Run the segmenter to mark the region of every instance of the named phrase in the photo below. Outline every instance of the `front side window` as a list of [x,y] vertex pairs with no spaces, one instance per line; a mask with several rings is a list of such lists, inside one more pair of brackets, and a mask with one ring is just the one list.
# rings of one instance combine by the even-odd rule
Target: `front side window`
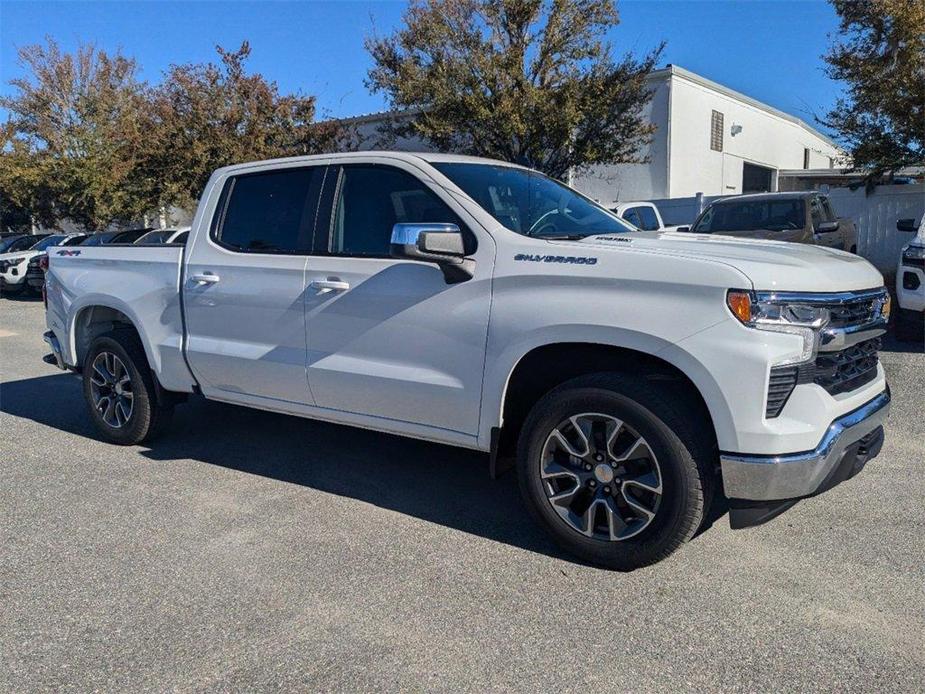
[[[392,227],[397,223],[455,223],[467,237],[467,232],[459,217],[433,192],[413,175],[391,167],[369,164],[365,165],[349,165],[342,167],[332,213],[331,232],[328,251],[332,254],[356,256],[389,257]],[[467,239],[467,252],[473,252],[474,239]]]
[[813,197],[810,202],[811,219],[814,228],[817,228],[824,220],[824,212],[821,204],[819,198]]
[[214,233],[215,240],[225,247],[241,252],[274,253],[290,253],[307,252],[311,245],[318,195],[324,176],[324,167],[312,167],[287,169],[236,176],[226,185],[225,204],[215,213],[219,216]]
[[820,197],[821,202],[826,221],[837,221],[837,217],[831,204],[830,200],[826,197]]
[[774,231],[794,230],[803,228],[805,220],[803,199],[791,199],[789,200],[754,200],[733,202],[713,205],[704,212],[695,224],[693,231],[699,233],[716,233],[740,231],[755,231],[759,230]]
[[527,236],[545,238],[582,237],[601,234],[634,232],[635,228],[618,217],[572,189],[535,171],[499,165],[447,162],[432,165],[458,186],[497,221],[509,230]]

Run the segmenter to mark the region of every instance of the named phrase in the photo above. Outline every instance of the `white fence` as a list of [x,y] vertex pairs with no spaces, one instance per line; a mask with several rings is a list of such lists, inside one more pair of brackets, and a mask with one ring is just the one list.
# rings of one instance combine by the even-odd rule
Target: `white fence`
[[[852,219],[858,230],[858,254],[866,258],[883,273],[892,273],[895,269],[901,247],[911,239],[910,234],[896,230],[897,219],[913,218],[919,221],[925,213],[925,184],[877,186],[869,195],[864,189],[836,188],[829,190],[828,195],[838,216]],[[654,200],[666,224],[690,224],[704,207],[720,196],[710,197],[695,197]]]
[[882,272],[894,273],[901,247],[911,239],[910,233],[896,231],[896,223],[898,219],[913,218],[918,222],[925,213],[925,184],[880,186],[868,195],[863,188],[853,191],[847,188],[832,188],[828,194],[838,217],[852,218],[858,230],[858,254],[866,258]]

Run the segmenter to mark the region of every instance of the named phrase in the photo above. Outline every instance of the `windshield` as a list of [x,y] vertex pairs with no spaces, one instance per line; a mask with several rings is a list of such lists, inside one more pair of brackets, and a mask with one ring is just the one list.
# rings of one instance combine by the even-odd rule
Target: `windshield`
[[166,242],[167,235],[171,232],[165,231],[152,231],[143,235],[135,241],[136,244],[141,245],[158,244]]
[[577,238],[600,234],[633,232],[637,230],[600,206],[571,189],[535,171],[498,165],[442,162],[432,165],[458,186],[496,220],[510,230],[524,235],[543,238]]
[[803,229],[805,220],[803,199],[784,199],[766,200],[744,200],[713,205],[704,212],[694,226],[693,231],[699,233],[709,233],[760,230],[777,231]]
[[44,250],[48,247],[61,244],[67,237],[63,235],[54,235],[45,238],[29,248],[36,251]]
[[109,242],[110,240],[116,234],[110,233],[94,233],[84,239],[80,245],[87,246],[95,246],[102,245]]
[[25,237],[15,237],[6,239],[0,242],[0,252],[13,252],[26,249],[35,243],[35,239],[27,236]]

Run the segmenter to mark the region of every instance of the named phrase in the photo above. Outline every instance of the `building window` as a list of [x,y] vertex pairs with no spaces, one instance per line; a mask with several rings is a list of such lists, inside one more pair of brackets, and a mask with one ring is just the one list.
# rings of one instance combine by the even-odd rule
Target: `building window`
[[804,148],[803,153],[803,169],[810,169],[810,148]]
[[724,119],[723,113],[713,110],[711,117],[711,129],[710,144],[711,150],[721,152],[723,151],[723,141]]

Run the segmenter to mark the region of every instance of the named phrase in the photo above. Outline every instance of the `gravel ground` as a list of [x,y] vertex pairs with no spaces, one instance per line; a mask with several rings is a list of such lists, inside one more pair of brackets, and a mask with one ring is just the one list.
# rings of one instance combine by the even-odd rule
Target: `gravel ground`
[[494,483],[487,478],[487,458],[471,452],[198,400],[178,408],[171,431],[151,447],[116,447],[98,441],[86,417],[78,380],[42,363],[43,310],[40,301],[0,299],[0,690],[44,690],[520,690],[924,691],[925,687],[925,354],[896,344],[882,354],[893,388],[894,406],[882,455],[857,478],[757,529],[732,532],[723,517],[680,552],[656,566],[625,575],[581,565],[560,554],[526,517],[512,475]]

